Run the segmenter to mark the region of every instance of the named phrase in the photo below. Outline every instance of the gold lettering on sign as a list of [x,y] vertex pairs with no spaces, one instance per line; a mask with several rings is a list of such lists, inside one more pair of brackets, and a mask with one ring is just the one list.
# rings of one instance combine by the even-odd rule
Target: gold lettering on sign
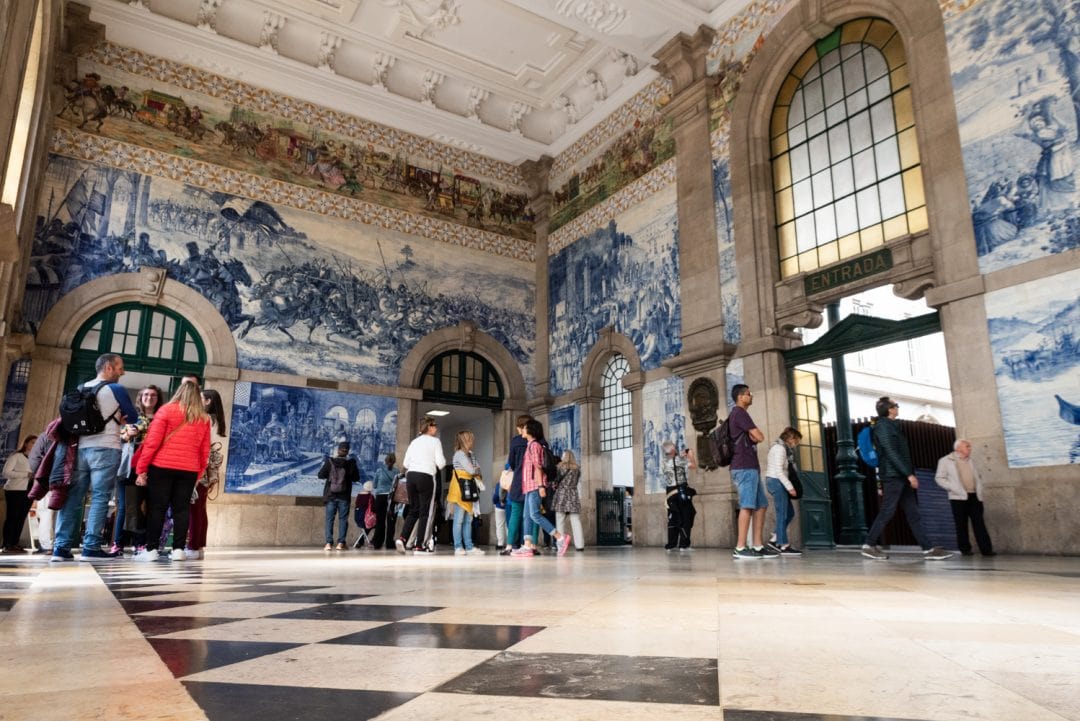
[[865,277],[885,271],[892,268],[891,250],[885,248],[864,256],[846,261],[828,268],[807,275],[804,280],[806,294],[811,295],[825,291],[841,285],[857,281]]

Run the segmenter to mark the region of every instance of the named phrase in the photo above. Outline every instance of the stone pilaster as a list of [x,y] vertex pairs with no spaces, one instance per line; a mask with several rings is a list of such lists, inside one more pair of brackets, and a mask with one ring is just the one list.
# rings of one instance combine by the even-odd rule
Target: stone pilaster
[[539,160],[522,162],[520,169],[529,187],[529,202],[535,216],[534,224],[535,240],[535,288],[536,330],[534,362],[535,379],[530,402],[533,415],[545,413],[550,407],[552,401],[549,394],[550,378],[549,345],[549,318],[548,243],[550,212],[552,197],[548,183],[553,158],[543,155]]

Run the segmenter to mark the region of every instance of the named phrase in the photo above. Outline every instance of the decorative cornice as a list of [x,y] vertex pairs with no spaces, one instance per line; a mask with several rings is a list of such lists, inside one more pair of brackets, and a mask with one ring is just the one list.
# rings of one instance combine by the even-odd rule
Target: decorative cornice
[[369,225],[528,262],[535,261],[535,247],[533,241],[514,238],[351,198],[169,154],[72,129],[60,128],[54,134],[50,151],[61,155],[188,184],[331,217],[355,221]]
[[614,195],[586,211],[549,235],[548,257],[556,254],[582,236],[603,225],[613,217],[638,204],[644,199],[653,195],[675,182],[676,170],[675,158],[672,158],[622,189]]
[[[238,80],[106,42],[94,48],[81,57],[105,66],[200,93],[245,107],[315,126],[324,131],[343,134],[358,142],[404,149],[415,157],[421,157],[435,164],[443,163],[470,175],[501,182],[516,188],[523,188],[523,181],[515,166],[439,143],[407,132],[266,90]],[[387,67],[393,62],[388,58]]]

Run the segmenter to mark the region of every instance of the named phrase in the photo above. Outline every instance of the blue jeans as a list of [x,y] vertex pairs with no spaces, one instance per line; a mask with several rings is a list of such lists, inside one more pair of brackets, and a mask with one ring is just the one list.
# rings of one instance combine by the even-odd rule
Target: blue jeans
[[534,536],[529,532],[535,530],[536,525],[547,533],[553,536],[555,529],[554,525],[540,512],[540,508],[542,500],[538,490],[534,490],[525,495],[525,518],[533,523],[531,529],[527,524],[525,535],[527,539],[532,540]]
[[82,519],[83,503],[88,490],[90,494],[90,507],[87,517],[86,527],[82,542],[82,549],[100,549],[102,541],[101,535],[108,509],[108,504],[115,482],[121,451],[113,448],[79,448],[72,480],[65,504],[57,514],[57,523],[54,548],[70,550]]
[[472,522],[473,518],[472,514],[468,513],[459,505],[455,503],[453,507],[452,536],[455,549],[463,548],[470,551],[474,548],[472,536]]
[[776,517],[776,545],[781,547],[789,544],[788,533],[788,528],[794,517],[794,508],[791,497],[787,490],[779,479],[767,476],[766,485],[773,497]]
[[325,503],[325,541],[328,545],[333,543],[334,518],[336,513],[339,527],[337,543],[344,544],[346,540],[348,518],[348,514],[350,503],[350,499],[332,497]]
[[121,545],[125,534],[124,523],[126,508],[126,488],[118,478],[116,498],[116,509],[112,539],[114,544]]

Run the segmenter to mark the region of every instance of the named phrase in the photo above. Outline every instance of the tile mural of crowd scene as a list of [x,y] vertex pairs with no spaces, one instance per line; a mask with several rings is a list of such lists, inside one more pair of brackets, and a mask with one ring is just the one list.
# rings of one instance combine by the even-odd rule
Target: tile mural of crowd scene
[[664,359],[679,354],[681,347],[681,309],[679,299],[678,225],[674,185],[664,190],[563,249],[549,259],[549,314],[551,389],[553,394],[564,393],[579,386],[583,361],[597,340],[602,329],[609,326],[629,337],[637,350],[643,369],[657,368]]
[[643,428],[643,451],[645,474],[646,493],[658,493],[664,491],[665,485],[660,465],[663,461],[662,444],[666,441],[674,442],[679,451],[692,446],[688,437],[688,423],[685,411],[685,387],[682,377],[673,376],[648,383],[644,386],[642,398]]
[[401,360],[419,339],[434,330],[469,319],[503,345],[521,365],[526,379],[531,381],[534,346],[534,272],[531,264],[365,225],[195,187],[168,180],[52,155],[48,164],[34,241],[23,316],[34,330],[60,297],[93,278],[150,267],[166,267],[169,277],[200,291],[218,310],[236,337],[240,368],[396,385]]
[[1077,194],[1075,164],[1080,128],[1080,60],[1076,49],[1080,42],[1080,6],[1072,2],[1028,2],[1024,0],[985,0],[947,22],[947,30],[960,133],[981,271],[986,273],[1080,246],[1080,198]]
[[348,441],[360,468],[362,481],[371,480],[386,454],[394,451],[397,420],[397,402],[395,398],[246,382],[236,383],[233,405],[225,491],[232,493],[267,494],[301,496],[322,496],[324,481],[315,477],[324,459],[335,450],[338,443]]
[[[1075,289],[1080,287],[1080,269],[987,293],[986,303],[997,388],[1005,434],[1007,456],[1010,467],[1044,466],[1080,463],[1080,300]],[[1063,288],[1073,289],[1071,293],[1062,294]]]
[[141,146],[287,182],[521,238],[532,238],[534,216],[526,195],[518,189],[410,155],[407,149],[357,142],[346,135],[322,130],[316,125],[278,117],[193,90],[172,86],[85,59],[80,62],[81,77],[65,87],[65,102],[56,117],[56,123]]
[[730,166],[727,158],[718,159],[714,157],[712,161],[714,198],[716,217],[716,229],[718,242],[723,313],[724,323],[724,340],[728,343],[737,345],[741,339],[741,311],[735,255],[733,224],[733,211],[730,180]]
[[553,408],[549,413],[546,437],[553,452],[560,460],[565,450],[572,450],[580,464],[581,458],[581,433],[580,408],[574,404]]

